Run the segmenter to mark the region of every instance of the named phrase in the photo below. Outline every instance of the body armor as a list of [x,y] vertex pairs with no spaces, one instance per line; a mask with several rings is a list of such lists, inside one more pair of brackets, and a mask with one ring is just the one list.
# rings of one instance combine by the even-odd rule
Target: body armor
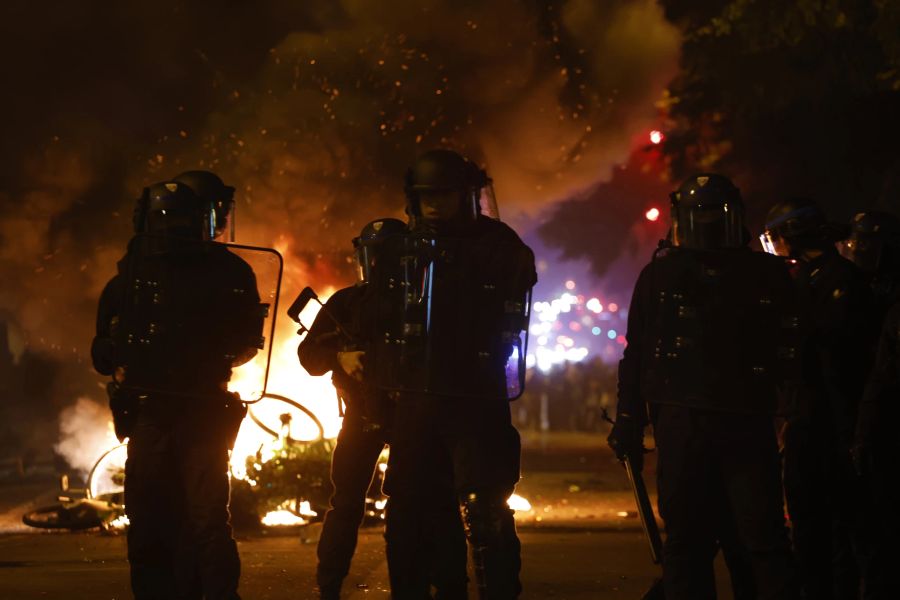
[[[640,395],[652,404],[669,404],[747,414],[772,414],[775,410],[775,386],[785,379],[796,363],[799,325],[794,308],[792,284],[785,263],[780,259],[740,249],[709,252],[669,248],[642,272],[637,285],[630,319],[641,323],[641,341],[631,350],[640,352],[639,360],[643,366]],[[637,333],[629,322],[629,337]]]
[[443,237],[409,234],[386,240],[375,277],[374,288],[379,318],[373,321],[377,330],[373,336],[373,369],[379,386],[386,389],[474,397],[517,398],[523,389],[528,320],[533,269],[533,253],[519,241]]
[[222,391],[231,378],[232,368],[252,362],[250,381],[242,381],[247,390],[245,400],[256,400],[264,392],[274,318],[269,309],[276,304],[282,257],[272,250],[148,235],[134,237],[122,265],[119,308],[113,334],[113,363],[125,369],[124,388],[142,392],[163,392],[175,395],[208,395]]

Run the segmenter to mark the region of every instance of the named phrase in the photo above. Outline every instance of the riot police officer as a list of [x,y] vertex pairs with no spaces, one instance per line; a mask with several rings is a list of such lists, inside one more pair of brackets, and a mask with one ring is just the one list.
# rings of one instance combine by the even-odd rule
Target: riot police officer
[[[389,440],[390,412],[391,406],[386,393],[365,382],[365,355],[369,342],[364,339],[364,328],[361,322],[368,282],[378,254],[378,247],[385,238],[406,233],[406,224],[396,219],[379,219],[366,225],[354,241],[358,270],[358,284],[335,291],[319,313],[298,349],[299,361],[311,375],[319,376],[331,371],[333,383],[346,407],[332,460],[331,476],[334,487],[330,509],[326,514],[318,546],[317,582],[322,600],[339,599],[341,584],[348,573],[356,545],[358,529],[363,519],[366,498],[380,454]],[[458,515],[450,524],[457,523],[456,535],[446,541],[449,547],[456,547],[455,560],[433,565],[433,581],[440,593],[448,594],[448,589],[466,590],[466,543]]]
[[876,307],[879,315],[884,315],[900,298],[900,219],[892,214],[879,211],[867,211],[855,215],[850,223],[850,236],[839,245],[842,255],[851,261],[867,275],[873,293]]
[[92,356],[96,371],[114,377],[128,403],[118,414],[117,433],[129,437],[125,490],[126,512],[129,518],[128,549],[133,593],[138,600],[180,598],[237,599],[240,562],[229,522],[228,453],[247,408],[225,390],[233,367],[252,358],[260,345],[263,319],[254,272],[247,263],[221,245],[208,243],[215,234],[214,207],[180,182],[165,182],[148,187],[140,199],[135,221],[137,231],[115,277],[106,286],[100,300]]
[[895,511],[900,501],[896,479],[900,464],[900,451],[895,439],[896,425],[900,419],[900,404],[896,401],[900,393],[900,302],[889,310],[882,326],[876,358],[860,407],[854,438],[852,454],[856,469],[867,489],[871,493],[874,506],[872,524],[873,568],[877,570],[892,568],[900,557],[896,542],[900,533],[900,522]]
[[880,597],[881,577],[873,565],[873,550],[867,520],[871,512],[869,499],[854,472],[850,454],[861,396],[873,358],[874,339],[880,318],[874,309],[872,295],[862,271],[839,254],[834,244],[845,236],[845,229],[829,222],[820,207],[811,199],[797,198],[775,204],[770,210],[761,240],[766,251],[796,260],[794,279],[804,320],[802,352],[802,387],[784,429],[784,484],[792,528],[792,537],[806,595],[810,598],[857,598],[862,577],[864,598]]
[[663,567],[666,599],[715,598],[711,568],[718,536],[716,515],[727,513],[734,520],[737,543],[748,551],[759,598],[790,598],[791,592],[788,540],[783,516],[779,458],[773,420],[776,410],[776,388],[790,381],[794,355],[794,297],[789,274],[782,260],[748,250],[749,235],[744,227],[742,198],[737,188],[723,175],[703,174],[688,178],[672,196],[672,248],[662,248],[642,271],[636,284],[628,316],[627,345],[619,367],[619,395],[616,423],[608,441],[618,457],[641,465],[644,429],[652,422],[658,453],[659,510],[666,527]]
[[[378,269],[381,285],[372,290],[395,299],[384,309],[422,311],[404,323],[401,332],[384,332],[384,341],[374,347],[403,358],[397,364],[377,363],[376,375],[397,374],[399,381],[381,381],[397,388],[389,466],[384,487],[389,497],[385,537],[393,598],[400,599],[429,597],[427,558],[441,560],[448,527],[457,527],[460,509],[471,548],[478,591],[482,599],[511,599],[519,596],[520,545],[507,501],[519,477],[520,439],[511,422],[504,366],[510,358],[518,359],[513,338],[499,335],[508,320],[517,321],[527,303],[527,295],[536,280],[533,254],[509,226],[483,214],[493,209],[485,192],[490,182],[484,170],[451,150],[432,150],[419,157],[406,174],[407,212],[413,221],[412,230],[399,254],[380,257]],[[438,597],[466,598],[464,589]],[[407,277],[414,271],[422,276],[414,281]]]
[[898,555],[896,540],[900,531],[900,520],[895,515],[898,502],[895,479],[900,465],[900,453],[894,439],[894,426],[898,421],[897,401],[898,364],[900,329],[900,285],[900,219],[889,213],[873,211],[856,214],[851,223],[851,236],[843,243],[842,254],[867,274],[874,297],[876,309],[874,319],[884,315],[875,361],[860,406],[851,454],[857,471],[867,489],[871,494],[875,509],[870,529],[873,554],[870,569],[882,570],[896,563]]

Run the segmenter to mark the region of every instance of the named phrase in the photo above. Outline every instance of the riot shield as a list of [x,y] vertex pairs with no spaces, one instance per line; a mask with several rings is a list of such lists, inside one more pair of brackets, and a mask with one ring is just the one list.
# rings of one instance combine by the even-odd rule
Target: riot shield
[[478,398],[513,400],[523,393],[531,290],[527,273],[533,272],[533,254],[522,244],[408,234],[387,239],[382,245],[372,279],[373,293],[372,344],[367,355],[367,369],[376,385],[385,390]]
[[170,396],[221,397],[227,390],[239,393],[244,402],[258,401],[266,391],[282,269],[282,256],[273,249],[143,234],[133,238],[119,268],[121,296],[117,322],[113,328],[113,358],[123,377],[122,387],[138,393]]

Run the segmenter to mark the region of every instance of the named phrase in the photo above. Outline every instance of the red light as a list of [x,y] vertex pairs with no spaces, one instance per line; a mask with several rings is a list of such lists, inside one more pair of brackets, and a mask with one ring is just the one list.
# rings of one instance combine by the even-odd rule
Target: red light
[[654,222],[658,220],[660,216],[660,210],[654,207],[646,211],[645,216],[648,221]]
[[665,138],[662,132],[658,130],[654,130],[649,133],[650,140],[652,144],[659,144]]

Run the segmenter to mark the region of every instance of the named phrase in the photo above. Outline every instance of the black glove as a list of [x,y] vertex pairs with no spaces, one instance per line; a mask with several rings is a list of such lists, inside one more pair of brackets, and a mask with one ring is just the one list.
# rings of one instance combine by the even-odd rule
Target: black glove
[[119,383],[114,380],[107,383],[106,387],[109,400],[109,404],[113,417],[113,421],[115,434],[120,443],[126,438],[130,437],[136,424],[139,405],[135,392],[124,390]]
[[643,444],[644,424],[630,416],[620,413],[607,440],[608,444],[620,461],[624,461],[626,457],[630,459],[633,469],[638,472],[642,470],[645,450]]

